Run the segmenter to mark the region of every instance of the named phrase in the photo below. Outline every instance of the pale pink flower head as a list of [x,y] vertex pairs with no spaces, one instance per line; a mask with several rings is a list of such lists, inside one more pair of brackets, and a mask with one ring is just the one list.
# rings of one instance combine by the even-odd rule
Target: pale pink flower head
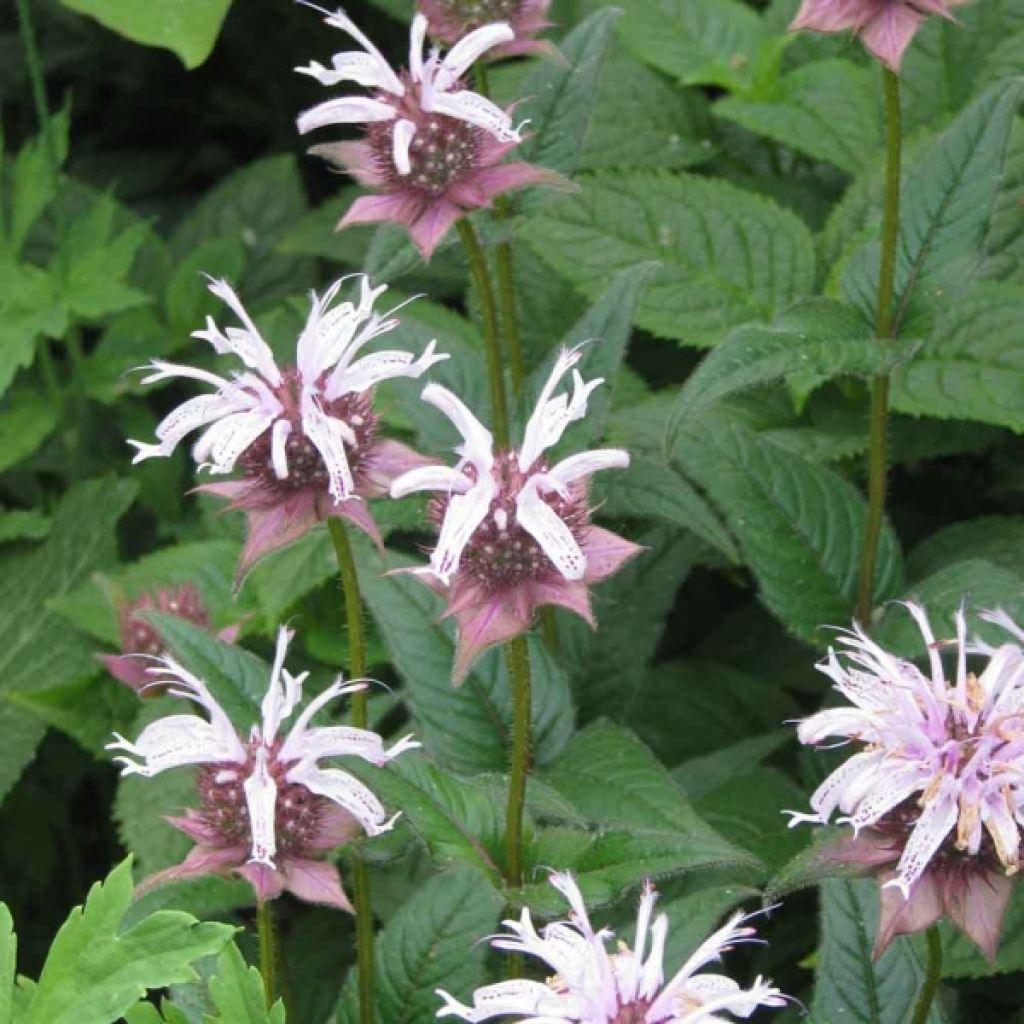
[[[148,672],[147,660],[164,653],[166,646],[156,626],[145,617],[146,612],[155,611],[175,616],[209,631],[211,627],[208,611],[198,590],[189,583],[178,586],[163,588],[151,593],[145,593],[130,601],[122,601],[118,608],[121,654],[117,655],[102,654],[97,656],[113,677],[144,696],[158,696],[161,688],[150,686],[152,679]],[[235,643],[240,627],[236,624],[224,628],[217,635],[224,643]]]
[[544,926],[538,933],[526,908],[519,919],[503,921],[508,931],[491,938],[492,947],[536,958],[555,974],[545,982],[520,979],[485,986],[473,992],[473,1006],[466,1006],[441,989],[437,993],[446,1003],[437,1015],[457,1017],[474,1024],[494,1018],[536,1024],[700,1024],[726,1020],[722,1013],[746,1019],[759,1007],[778,1008],[788,1001],[770,982],[758,977],[748,990],[723,974],[697,973],[739,943],[754,941],[755,931],[739,912],[699,946],[676,973],[665,981],[664,952],[669,920],[662,913],[652,922],[656,893],[650,884],[645,886],[638,912],[633,947],[620,942],[616,951],[609,954],[606,943],[615,937],[609,929],[593,930],[579,887],[569,873],[551,875],[549,882],[565,896],[570,908],[569,919]]
[[514,40],[494,46],[486,56],[491,60],[526,54],[549,54],[557,52],[550,42],[535,38],[537,34],[553,24],[547,18],[551,0],[419,0],[418,9],[428,19],[430,37],[448,47],[454,46],[463,36],[490,23],[501,22],[509,25],[514,34]]
[[240,736],[204,682],[167,655],[155,659],[148,671],[153,680],[168,684],[168,693],[196,703],[209,717],[187,714],[168,716],[149,723],[134,743],[117,734],[108,749],[121,751],[122,774],[150,778],[166,770],[189,765],[199,765],[197,784],[200,807],[168,820],[197,843],[182,863],[144,880],[142,888],[209,874],[238,874],[251,882],[259,902],[277,897],[285,889],[304,900],[352,911],[336,867],[323,859],[326,853],[362,832],[371,837],[390,830],[396,817],[390,819],[374,793],[349,773],[337,768],[320,766],[321,761],[352,755],[379,766],[420,745],[407,736],[388,750],[379,735],[371,731],[343,726],[312,727],[311,719],[333,699],[364,689],[365,682],[345,684],[339,679],[308,704],[283,736],[280,727],[297,710],[307,672],[294,677],[283,665],[293,633],[282,626],[278,634],[275,659],[261,710],[261,722],[253,727],[247,739]]
[[500,162],[521,140],[520,129],[513,126],[509,114],[483,96],[464,88],[463,79],[474,62],[493,47],[514,41],[514,31],[506,22],[484,25],[458,41],[443,59],[436,49],[424,56],[427,20],[421,12],[412,22],[408,68],[397,74],[372,43],[341,10],[327,16],[324,22],[349,34],[363,49],[334,54],[331,69],[317,62],[295,69],[329,87],[348,81],[373,90],[373,96],[345,96],[324,102],[301,114],[296,123],[301,134],[333,124],[366,124],[366,139],[317,146],[313,151],[376,192],[356,200],[338,226],[383,221],[404,225],[427,260],[450,227],[469,210],[489,206],[494,197],[511,189],[536,184],[561,184],[564,180],[556,173],[521,162]]
[[242,325],[221,331],[212,319],[192,336],[208,341],[217,353],[237,355],[246,368],[228,378],[200,368],[153,361],[144,383],[174,378],[195,379],[214,388],[174,408],[156,427],[157,444],[129,441],[138,450],[133,462],[171,454],[188,433],[205,427],[191,453],[199,467],[219,476],[241,469],[242,477],[198,488],[226,499],[248,514],[248,534],[239,565],[239,578],[263,555],[294,540],[328,516],[346,518],[381,544],[380,535],[365,500],[385,495],[392,480],[411,468],[430,462],[404,445],[380,438],[373,400],[375,385],[396,377],[418,378],[447,355],[436,353],[433,340],[419,358],[402,350],[379,350],[359,356],[368,342],[397,328],[396,308],[380,315],[373,306],[387,286],[372,288],[364,275],[357,275],[361,286],[358,302],[345,301],[332,306],[346,278],[333,283],[321,297],[312,293],[309,317],[297,341],[295,363],[279,368],[271,350],[228,283],[213,279],[209,290],[227,304]]
[[857,34],[868,51],[894,72],[899,72],[903,55],[924,19],[934,13],[953,21],[948,9],[966,0],[802,0],[801,6],[790,26],[791,30],[805,29],[825,33],[831,33],[850,30]]
[[[936,641],[924,609],[908,601],[906,606],[918,625],[928,657],[929,673],[881,648],[858,627],[841,635],[842,655],[832,650],[819,668],[851,704],[822,711],[799,723],[800,742],[817,745],[835,736],[860,748],[827,778],[811,796],[812,815],[793,813],[791,825],[803,821],[826,823],[837,809],[855,834],[825,852],[826,859],[871,869],[881,877],[882,912],[875,950],[879,956],[894,936],[923,930],[945,915],[991,958],[995,957],[1002,919],[1020,861],[1020,834],[1024,811],[1024,651],[1014,642],[995,648],[967,641],[964,612],[955,614],[956,640]],[[984,613],[982,617],[1007,629],[1019,642],[1024,636],[1004,613]],[[948,675],[939,650],[948,643],[955,651],[954,671]],[[968,669],[968,655],[986,659],[978,675]]]
[[[594,626],[588,586],[609,576],[641,548],[611,532],[592,525],[586,484],[595,471],[629,466],[629,453],[619,449],[601,449],[572,455],[550,466],[543,453],[558,442],[569,424],[584,417],[590,394],[603,380],[584,381],[575,367],[583,355],[579,347],[560,352],[528,422],[519,449],[495,450],[493,436],[455,395],[437,384],[427,385],[421,396],[449,417],[463,438],[456,467],[430,466],[412,470],[393,482],[390,493],[397,498],[416,491],[442,492],[428,508],[440,531],[429,565],[415,572],[448,601],[445,616],[455,616],[459,635],[453,681],[460,682],[481,652],[529,629],[536,609],[543,605],[563,606]],[[568,371],[572,370],[572,392],[555,393]]]

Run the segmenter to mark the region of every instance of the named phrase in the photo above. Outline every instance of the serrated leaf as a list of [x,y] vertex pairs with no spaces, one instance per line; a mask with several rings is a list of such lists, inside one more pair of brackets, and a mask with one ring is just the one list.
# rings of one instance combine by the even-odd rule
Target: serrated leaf
[[598,96],[598,85],[614,27],[622,12],[616,7],[605,7],[577,25],[558,46],[565,60],[540,61],[523,84],[521,94],[525,99],[521,107],[522,116],[531,120],[531,133],[519,149],[521,159],[558,171],[569,177],[576,171]]
[[[872,960],[871,953],[878,922],[877,882],[871,880],[832,880],[822,884],[822,938],[816,972],[815,996],[811,1008],[812,1017],[823,1022],[845,1020],[863,1024],[903,1024],[915,1002],[924,974],[922,959],[916,944],[904,937],[897,938],[877,961]],[[928,1024],[940,1024],[946,1019],[937,1000],[927,1018]]]
[[1024,288],[1001,284],[978,284],[943,309],[929,338],[920,346],[913,358],[896,369],[891,383],[891,407],[901,412],[947,419],[963,419],[989,423],[1024,432],[1024,408],[1019,398],[1024,390],[1024,349],[1021,345],[1021,325],[1024,321]]
[[646,260],[663,264],[650,280],[638,308],[636,323],[657,334],[696,346],[714,345],[733,325],[768,318],[814,288],[814,250],[809,230],[797,217],[771,201],[724,182],[682,174],[670,176],[633,173],[624,175],[592,175],[582,181],[580,195],[549,202],[523,226],[522,236],[546,262],[594,299],[603,292],[611,275]]
[[730,89],[742,88],[748,83],[754,58],[767,33],[755,11],[736,0],[648,0],[642,4],[632,5],[619,30],[624,42],[640,59],[673,76],[686,85],[715,85]]
[[218,957],[216,971],[208,984],[209,994],[217,1012],[211,1015],[204,1015],[204,1024],[285,1024],[285,1009],[282,1001],[278,1000],[268,1010],[262,978],[258,969],[247,965],[235,943],[229,942]]
[[[782,450],[736,422],[710,420],[699,428],[686,428],[676,449],[687,472],[701,485],[724,514],[744,558],[757,579],[762,602],[793,632],[811,643],[821,642],[820,625],[848,621],[855,601],[860,550],[866,513],[865,500],[849,483],[824,466]],[[898,542],[888,526],[881,537],[874,592],[874,603],[896,594],[901,572]]]
[[[484,956],[487,946],[478,940],[495,930],[501,907],[500,900],[483,875],[468,868],[435,876],[423,884],[377,936],[375,952],[377,1020],[382,1024],[433,1020],[439,1003],[434,990],[443,987],[458,998],[467,998],[484,980]],[[353,971],[343,990],[336,1016],[337,1024],[354,1024],[358,1019],[355,979]]]
[[713,105],[715,114],[817,159],[829,162],[852,175],[858,173],[874,155],[881,142],[881,122],[876,75],[869,69],[845,60],[825,60],[802,65],[783,77],[770,92],[752,98],[728,96]]
[[698,420],[707,408],[735,392],[797,374],[812,378],[817,383],[845,374],[868,376],[887,372],[910,357],[917,343],[884,341],[876,338],[855,309],[825,299],[809,299],[782,313],[771,326],[756,324],[739,326],[705,357],[683,386],[669,426],[668,449],[672,448],[676,432],[685,420]]
[[[403,681],[417,736],[437,762],[465,774],[503,770],[512,710],[505,660],[499,651],[485,652],[459,689],[450,684],[455,645],[450,622],[438,623],[443,606],[423,583],[405,574],[383,576],[368,572],[360,575],[362,593]],[[534,685],[533,722],[536,761],[542,764],[556,755],[570,736],[574,716],[566,676],[538,639],[530,637],[530,656]]]
[[41,268],[0,258],[0,396],[7,390],[18,371],[30,365],[35,357],[36,342],[40,335],[60,338],[67,328],[66,312],[57,300],[57,293],[51,277]]
[[170,50],[178,56],[186,68],[192,69],[203,63],[212,51],[224,19],[230,7],[231,0],[162,0],[154,4],[140,4],[130,0],[60,0],[65,6],[79,13],[89,15],[106,27],[135,42]]
[[149,990],[197,978],[191,964],[200,957],[220,951],[235,929],[228,925],[197,922],[191,915],[174,911],[159,911],[123,933],[120,925],[133,895],[130,858],[113,871],[104,883],[92,886],[83,907],[74,909],[54,940],[22,1024],[110,1024]]
[[[1014,81],[993,86],[961,112],[907,177],[901,189],[899,231],[894,277],[894,305],[897,327],[908,313],[914,294],[924,303],[950,289],[961,289],[976,276],[984,258],[983,243],[990,224],[997,186],[1004,164],[1009,133],[1024,87],[1024,83]],[[851,259],[842,280],[843,293],[870,319],[875,306],[880,243],[874,240],[859,249]]]

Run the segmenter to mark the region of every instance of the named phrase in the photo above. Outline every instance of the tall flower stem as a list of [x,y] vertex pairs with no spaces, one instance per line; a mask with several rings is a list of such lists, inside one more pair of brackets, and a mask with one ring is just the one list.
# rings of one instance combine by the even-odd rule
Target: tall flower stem
[[499,342],[497,314],[494,294],[485,254],[477,233],[467,218],[463,217],[457,221],[457,229],[467,257],[471,274],[479,296],[482,309],[485,352],[492,405],[495,440],[501,449],[507,447],[509,439],[508,410],[502,368],[502,360]]
[[267,1006],[271,1006],[277,998],[276,941],[272,904],[269,900],[263,900],[258,903],[257,916],[257,926],[259,953],[259,965]]
[[[870,415],[868,465],[868,507],[859,570],[856,615],[866,625],[870,617],[879,542],[883,523],[887,477],[887,437],[889,410],[889,375],[877,375],[872,381]],[[893,285],[898,228],[901,167],[901,111],[898,75],[884,67],[883,76],[885,104],[886,145],[885,194],[875,325],[876,336],[884,339],[893,337],[895,325],[893,314]]]
[[[345,525],[339,517],[329,517],[327,522],[336,555],[344,598],[348,633],[349,661],[349,675],[352,680],[365,678],[367,669],[363,609],[356,566]],[[374,935],[370,884],[366,863],[355,857],[352,866],[353,890],[357,947],[357,971],[360,1024],[371,1024],[375,1021],[374,1002]],[[361,692],[352,695],[351,705],[353,726],[364,729],[368,727],[367,693]]]
[[940,934],[937,925],[932,925],[926,931],[927,953],[926,973],[914,1007],[911,1024],[926,1024],[932,1006],[941,980],[942,962],[942,947]]
[[513,725],[510,761],[510,781],[507,804],[506,827],[506,880],[509,886],[515,888],[521,886],[523,879],[523,821],[527,778],[530,766],[531,750],[531,673],[527,638],[525,634],[519,634],[509,641],[506,652],[513,706]]

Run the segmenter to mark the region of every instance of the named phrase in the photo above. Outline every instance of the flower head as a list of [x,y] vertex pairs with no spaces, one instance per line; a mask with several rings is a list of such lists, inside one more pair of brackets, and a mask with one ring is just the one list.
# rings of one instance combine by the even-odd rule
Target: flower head
[[250,881],[260,901],[276,897],[285,888],[304,900],[350,909],[335,865],[322,861],[323,854],[362,831],[371,836],[387,831],[394,825],[375,795],[352,775],[337,768],[321,768],[321,760],[350,755],[380,765],[419,745],[407,736],[387,751],[379,735],[367,730],[341,726],[311,727],[311,719],[332,700],[365,687],[363,682],[344,684],[339,679],[308,704],[283,736],[280,728],[298,707],[306,672],[295,677],[283,667],[292,632],[282,627],[278,634],[275,658],[259,721],[246,739],[240,736],[204,682],[165,654],[148,670],[153,681],[167,683],[169,694],[194,702],[207,713],[207,720],[192,714],[168,716],[149,723],[134,743],[117,734],[108,749],[121,751],[122,774],[151,777],[172,768],[198,764],[199,809],[168,820],[197,843],[184,862],[147,879],[145,886],[207,874],[236,872]]
[[[180,586],[164,588],[121,603],[118,610],[121,645],[121,655],[100,654],[98,658],[116,679],[140,693],[151,680],[146,659],[158,656],[167,649],[157,627],[144,616],[144,612],[155,611],[179,617],[207,630],[211,628],[207,609],[197,589],[189,583]],[[217,635],[224,643],[234,643],[238,636],[239,625],[224,627]]]
[[552,25],[546,18],[552,0],[419,0],[418,8],[428,21],[430,37],[447,46],[452,47],[465,35],[490,23],[501,22],[508,24],[515,36],[512,41],[495,45],[487,55],[491,60],[523,54],[550,53],[555,49],[549,42],[534,38],[537,33]]
[[[792,825],[802,821],[825,823],[839,809],[855,836],[826,853],[827,858],[878,869],[882,883],[882,913],[875,953],[880,954],[893,936],[923,929],[945,914],[993,958],[1010,887],[1007,879],[1018,871],[1021,824],[1024,818],[1024,650],[1011,642],[994,649],[968,642],[963,611],[956,614],[955,673],[949,679],[925,610],[908,602],[929,656],[929,674],[884,650],[857,627],[841,636],[843,659],[832,650],[819,668],[852,705],[823,710],[800,723],[797,734],[802,743],[816,745],[833,736],[854,742],[861,748],[829,776],[810,798],[813,814],[793,814]],[[982,616],[1005,627],[1019,640],[1022,632],[1001,612]],[[981,653],[988,658],[979,675],[967,670],[968,655]]]
[[242,325],[221,331],[212,319],[192,336],[208,341],[218,354],[233,353],[246,367],[229,378],[195,367],[153,361],[144,384],[172,378],[196,379],[215,390],[190,399],[170,412],[156,427],[157,444],[129,441],[137,450],[134,462],[170,454],[191,431],[205,428],[192,450],[195,461],[214,475],[242,470],[242,478],[199,488],[228,499],[249,514],[249,532],[238,573],[242,574],[262,555],[295,539],[330,514],[347,518],[379,542],[379,534],[363,499],[386,494],[392,478],[428,461],[398,442],[378,440],[372,389],[382,381],[398,377],[417,378],[447,355],[437,354],[433,340],[418,359],[402,350],[383,350],[356,358],[369,342],[399,325],[393,310],[379,315],[373,305],[387,286],[373,288],[361,274],[359,303],[345,301],[331,308],[345,279],[337,280],[320,298],[313,292],[309,317],[297,341],[295,363],[281,368],[232,288],[223,280],[211,280],[210,291],[227,304]]
[[408,68],[397,74],[372,43],[341,10],[325,17],[326,24],[348,33],[363,49],[334,54],[331,69],[317,62],[295,69],[329,87],[348,81],[373,90],[373,96],[346,96],[324,102],[301,114],[296,123],[301,134],[332,124],[366,124],[366,140],[320,145],[313,150],[377,193],[357,199],[338,226],[385,220],[405,225],[426,259],[451,226],[468,210],[488,206],[493,197],[514,188],[537,183],[559,184],[563,180],[552,172],[520,162],[500,164],[505,155],[521,141],[520,128],[513,127],[509,114],[484,97],[465,88],[462,79],[473,63],[491,48],[515,39],[513,28],[502,22],[479,27],[458,41],[443,59],[436,49],[424,56],[427,20],[421,12],[412,22]]
[[[567,426],[585,415],[589,395],[603,380],[584,381],[575,367],[582,355],[580,347],[560,352],[525,429],[520,448],[496,452],[491,434],[453,393],[436,384],[427,385],[421,397],[447,415],[462,436],[457,467],[430,466],[409,471],[391,484],[393,498],[423,490],[442,492],[429,508],[440,530],[428,567],[417,572],[448,599],[447,616],[456,615],[460,642],[453,675],[460,682],[480,652],[529,628],[535,608],[546,604],[561,605],[593,624],[587,585],[610,576],[641,548],[615,534],[592,525],[585,483],[595,471],[629,466],[629,453],[619,449],[602,449],[576,454],[550,465],[543,454],[560,439]],[[555,393],[563,377],[572,369],[572,392]]]
[[473,1007],[463,1005],[443,990],[437,993],[446,1001],[438,1016],[453,1015],[474,1024],[497,1017],[548,1024],[687,1024],[724,1020],[719,1014],[728,1013],[747,1019],[759,1006],[780,1007],[787,999],[771,983],[758,977],[750,989],[744,989],[726,975],[697,972],[737,944],[751,941],[755,933],[742,914],[736,914],[701,945],[666,983],[663,959],[669,919],[662,913],[651,923],[656,895],[650,884],[645,887],[638,912],[634,947],[620,943],[618,951],[609,955],[605,945],[614,935],[608,930],[593,931],[580,891],[570,874],[553,874],[549,881],[565,896],[570,908],[570,919],[549,924],[538,933],[526,908],[519,919],[503,921],[510,934],[500,934],[490,940],[493,947],[538,958],[556,973],[545,983],[522,979],[484,986],[473,993]]
[[825,33],[829,33],[851,30],[858,35],[869,52],[898,74],[903,55],[924,19],[932,13],[952,20],[948,9],[966,0],[802,0],[801,6],[790,26],[791,30],[805,29]]

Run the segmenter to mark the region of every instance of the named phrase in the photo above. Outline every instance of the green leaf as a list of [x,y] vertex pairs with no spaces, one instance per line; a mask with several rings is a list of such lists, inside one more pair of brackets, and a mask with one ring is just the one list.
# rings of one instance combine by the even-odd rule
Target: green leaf
[[218,957],[216,972],[208,984],[209,994],[217,1012],[212,1015],[204,1015],[204,1024],[285,1024],[285,1010],[282,1000],[277,1000],[269,1010],[266,1005],[266,997],[259,969],[247,965],[235,943],[229,942]]
[[246,262],[246,251],[240,238],[210,238],[199,242],[195,249],[177,263],[165,292],[164,305],[170,330],[181,334],[183,340],[188,339],[192,331],[205,322],[206,316],[220,317],[223,305],[209,292],[204,274],[212,271],[230,281],[236,281],[241,278]]
[[614,7],[604,7],[576,26],[558,46],[565,59],[540,61],[524,83],[520,95],[525,98],[516,115],[531,119],[531,133],[519,150],[520,159],[558,171],[569,177],[576,171],[598,96],[598,85],[615,24],[622,12]]
[[[810,1012],[816,1021],[827,1022],[845,1020],[862,1024],[904,1024],[914,1003],[924,975],[922,960],[916,944],[903,937],[896,939],[878,961],[873,961],[871,954],[878,923],[877,883],[872,880],[832,880],[822,884],[822,937],[817,966],[815,993]],[[938,1024],[946,1020],[937,1001],[926,1019],[931,1024]]]
[[710,138],[712,131],[706,101],[699,91],[674,89],[663,77],[624,53],[612,53],[600,81],[597,101],[581,160],[581,169],[589,171],[612,169],[679,170],[705,162],[714,156],[715,147]]
[[[761,600],[793,633],[813,643],[820,642],[819,626],[848,620],[855,601],[860,548],[866,513],[865,501],[853,486],[826,467],[782,450],[742,425],[710,419],[699,427],[688,428],[680,437],[677,450],[689,475],[699,483],[722,511],[747,563],[758,581]],[[896,594],[901,571],[898,542],[891,529],[886,526],[881,537],[874,592],[875,603]]]
[[657,458],[631,454],[630,466],[625,470],[607,473],[595,478],[593,485],[594,499],[604,516],[614,518],[651,518],[670,525],[688,530],[720,552],[731,562],[739,562],[739,554],[735,544],[715,511],[691,484],[669,463]]
[[150,989],[193,980],[198,976],[190,965],[199,958],[220,951],[235,929],[227,925],[197,922],[191,915],[175,911],[160,911],[150,916],[123,933],[120,925],[132,899],[131,862],[129,858],[113,871],[104,883],[92,886],[83,908],[75,908],[55,938],[22,1024],[111,1024]]
[[17,939],[15,935],[12,917],[6,904],[0,903],[0,1020],[6,1024],[13,1024],[14,1018],[13,992],[16,970]]
[[741,89],[749,83],[753,61],[766,33],[756,12],[737,0],[648,0],[632,6],[620,29],[624,42],[642,60],[676,78],[684,85],[715,85],[730,89]]
[[943,309],[930,336],[920,347],[912,359],[897,368],[892,380],[891,403],[900,412],[946,419],[966,419],[1008,427],[1024,433],[1024,408],[1019,398],[1024,390],[1024,351],[1020,343],[1024,311],[1024,287],[980,283]]
[[170,240],[172,252],[179,261],[186,259],[201,243],[211,240],[236,242],[245,250],[247,267],[240,278],[231,282],[250,308],[257,302],[267,303],[307,287],[313,278],[312,263],[307,257],[280,253],[276,247],[308,208],[295,156],[277,155],[254,161],[222,180],[195,205]]
[[0,605],[9,610],[0,623],[0,691],[31,691],[70,682],[95,672],[95,664],[89,643],[69,629],[55,613],[48,610],[47,603],[81,584],[93,570],[110,564],[115,559],[115,525],[136,494],[136,484],[107,477],[81,484],[69,491],[58,508],[48,539],[34,550],[9,556],[3,563],[4,572],[0,586]]
[[612,274],[648,260],[663,264],[647,286],[636,317],[637,324],[657,334],[697,346],[710,346],[722,338],[730,327],[756,319],[768,319],[814,287],[814,255],[812,239],[804,223],[769,200],[723,182],[681,174],[672,176],[633,173],[624,175],[593,175],[582,181],[580,195],[547,203],[523,228],[522,235],[544,260],[593,299],[602,294]]
[[35,452],[57,425],[57,412],[52,402],[32,391],[16,389],[0,416],[0,472],[7,470]]
[[[503,770],[511,715],[511,699],[505,662],[499,651],[484,654],[459,689],[450,684],[455,645],[450,623],[438,624],[443,605],[422,582],[406,574],[384,576],[365,571],[360,578],[362,593],[403,681],[418,737],[437,763],[466,774]],[[535,757],[541,765],[555,756],[565,743],[572,729],[573,711],[566,676],[539,641],[531,637],[530,655],[534,684],[533,720]],[[401,563],[396,555],[390,563]]]
[[138,3],[133,0],[60,0],[67,8],[94,18],[106,27],[137,43],[168,49],[177,55],[188,70],[203,64],[212,51],[224,19],[230,7],[231,0],[160,0],[156,3]]
[[[435,989],[444,988],[459,999],[468,999],[474,989],[485,982],[484,961],[487,946],[479,940],[495,930],[502,903],[483,875],[467,868],[435,876],[420,887],[378,935],[375,943],[376,999],[377,1020],[383,1024],[433,1020],[439,1004]],[[344,987],[336,1016],[337,1024],[355,1024],[358,1019],[354,970]]]
[[[979,276],[1024,283],[1024,208],[1019,201],[1024,185],[1024,119],[1017,117],[1012,127],[1002,176],[995,199],[989,229],[984,242],[985,261]],[[1022,46],[1019,53],[1024,53]]]
[[0,804],[20,777],[25,768],[33,759],[46,730],[45,724],[29,713],[0,699],[0,733],[4,738],[0,754]]
[[1024,577],[1024,516],[984,516],[949,525],[932,534],[917,545],[908,556],[906,566],[908,578],[921,580],[953,563],[967,558],[984,560]]
[[706,356],[681,389],[677,406],[670,421],[668,444],[670,451],[676,434],[684,420],[698,421],[706,409],[730,395],[748,388],[797,374],[822,382],[839,375],[852,374],[865,376],[888,372],[914,350],[913,343],[878,341],[855,309],[824,299],[808,299],[787,310],[771,325],[752,324],[738,327]]
[[724,743],[711,753],[688,759],[673,770],[672,776],[692,799],[696,799],[747,774],[758,767],[764,759],[795,738],[789,729],[780,729],[773,732],[747,738],[734,743]]
[[35,266],[18,264],[0,257],[0,396],[8,389],[18,370],[31,365],[35,355],[36,342],[40,335],[59,338],[67,329],[67,313],[58,301],[54,283],[46,272]]
[[[993,86],[961,112],[907,178],[901,189],[899,236],[894,277],[894,305],[898,325],[908,313],[913,294],[932,300],[949,290],[962,288],[977,274],[984,258],[983,244],[991,221],[996,190],[1004,165],[1008,137],[1024,86],[1018,81]],[[880,243],[875,240],[860,248],[852,257],[842,280],[844,294],[869,318],[874,316]]]
[[870,69],[846,60],[825,60],[802,65],[783,77],[772,91],[754,98],[727,97],[714,104],[714,113],[811,157],[831,163],[852,175],[858,173],[875,154],[881,142],[881,122],[876,74]]
[[49,532],[52,525],[52,519],[39,509],[13,509],[0,512],[0,543],[6,543],[15,540],[42,540]]

